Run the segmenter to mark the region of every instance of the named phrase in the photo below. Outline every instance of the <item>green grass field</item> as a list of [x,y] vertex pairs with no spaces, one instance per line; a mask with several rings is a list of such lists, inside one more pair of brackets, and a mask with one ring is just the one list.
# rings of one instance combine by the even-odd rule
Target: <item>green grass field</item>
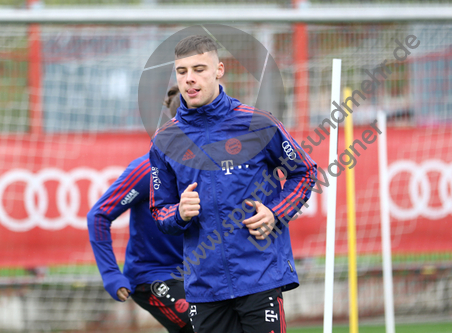
[[[452,322],[448,323],[424,323],[402,324],[396,326],[396,333],[452,333]],[[287,333],[323,333],[323,329],[320,325],[319,327],[299,328],[297,329],[293,328],[287,330]],[[385,329],[384,325],[378,326],[359,326],[359,333],[385,333]],[[339,326],[337,327],[333,327],[333,333],[349,333],[349,326]]]
[[[404,255],[392,254],[392,261],[393,265],[406,265],[418,268],[422,270],[429,269],[436,265],[452,264],[452,252],[448,253],[423,253]],[[47,276],[85,275],[89,274],[98,276],[99,272],[94,262],[93,264],[61,265],[48,267]],[[17,277],[28,276],[32,273],[22,268],[12,268],[2,267],[0,270],[0,277]],[[357,257],[357,264],[381,266],[381,255],[361,255]],[[348,256],[339,255],[335,257],[335,265],[344,267],[348,265]],[[313,257],[313,264],[321,266],[325,264],[325,257]],[[1,122],[2,118],[1,108],[2,104],[0,103],[0,133],[1,131]],[[427,275],[433,273],[430,271],[420,271]],[[124,263],[119,263],[121,271]],[[0,91],[0,102],[2,101],[2,95]],[[400,274],[406,274],[406,272],[401,271]],[[0,81],[0,87],[2,82]]]

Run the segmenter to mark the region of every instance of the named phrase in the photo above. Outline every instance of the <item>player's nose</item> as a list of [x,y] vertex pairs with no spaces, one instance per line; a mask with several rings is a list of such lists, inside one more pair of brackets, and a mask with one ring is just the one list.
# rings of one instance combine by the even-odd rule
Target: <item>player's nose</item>
[[188,83],[193,83],[197,80],[195,80],[194,72],[190,70],[187,72],[186,81]]

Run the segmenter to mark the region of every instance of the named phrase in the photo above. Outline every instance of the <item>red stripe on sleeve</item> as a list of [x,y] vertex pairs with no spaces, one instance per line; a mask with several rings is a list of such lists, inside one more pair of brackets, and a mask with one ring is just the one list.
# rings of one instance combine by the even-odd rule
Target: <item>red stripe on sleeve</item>
[[[152,185],[153,181],[153,178],[152,173],[151,171],[150,178],[150,193],[149,195],[150,199],[149,208],[153,207],[155,202],[154,197],[154,190]],[[150,151],[152,149],[153,145],[153,141],[151,141],[150,147]]]
[[[288,194],[290,195],[285,198],[290,200],[295,197],[295,199],[301,198],[306,194],[307,189],[305,188],[301,191],[300,195],[295,195],[303,184],[305,180],[306,182],[310,177],[311,172],[313,167],[313,161],[309,158],[305,159],[306,163],[307,171],[305,176],[301,180],[292,193]],[[287,200],[283,200],[274,208],[276,215],[282,214],[282,217],[284,217],[284,210],[290,205]],[[287,132],[283,127],[278,125],[279,129],[285,134],[288,140],[289,140],[293,147],[297,147],[296,146],[293,140]],[[299,155],[299,153],[295,150],[296,154],[298,155],[299,159],[303,160],[303,157]],[[283,208],[279,208],[282,204]]]
[[[307,190],[305,187],[298,196],[297,193],[302,185],[309,177],[314,163],[309,157],[305,159],[307,168],[306,174],[297,185],[295,189],[283,200],[279,204],[273,208],[275,214],[285,217],[284,210],[291,205],[286,201],[289,200],[295,201],[299,198],[303,198]],[[294,148],[297,148],[293,140],[290,135],[276,118],[270,114],[264,111],[243,104],[234,109],[236,111],[240,111],[249,113],[253,113],[255,112],[268,118],[274,122],[279,129],[286,137]],[[299,159],[303,160],[304,158],[296,149],[295,152],[298,156]],[[296,200],[291,200],[294,198]]]
[[98,216],[95,216],[94,219],[94,223],[95,237],[96,241],[100,241],[98,233],[99,229],[98,222]]
[[[299,195],[297,195],[298,192],[300,188],[303,184],[306,179],[304,176],[292,192],[285,198],[274,208],[275,212],[275,214],[280,215],[282,216],[280,217],[284,217],[284,213],[285,209],[291,205],[288,201],[290,200],[294,203],[298,198],[302,198],[305,194],[307,189],[303,187],[303,189]],[[281,208],[277,208],[282,205],[283,205]],[[296,200],[291,200],[294,198]]]
[[125,195],[148,173],[151,171],[149,166],[151,165],[147,164],[139,168],[142,169],[134,173],[134,177],[132,178],[126,183],[121,184],[120,188],[123,188],[120,193],[118,193],[115,197],[110,200],[110,203],[104,207],[104,212],[105,210],[108,215],[123,197]]
[[143,167],[146,168],[146,164],[150,163],[149,162],[148,160],[145,160],[136,167],[122,182],[113,192],[100,208],[105,212],[110,208],[112,207],[112,202],[116,200],[118,198],[119,192],[124,192],[123,188],[128,185],[132,180],[133,182],[134,177],[143,170]]

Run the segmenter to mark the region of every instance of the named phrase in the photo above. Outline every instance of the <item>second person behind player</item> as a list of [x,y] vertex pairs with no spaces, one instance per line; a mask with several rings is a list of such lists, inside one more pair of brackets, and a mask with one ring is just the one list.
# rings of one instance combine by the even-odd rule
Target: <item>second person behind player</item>
[[[163,235],[157,228],[148,208],[151,167],[149,163],[148,154],[133,160],[123,173],[110,187],[92,208],[88,214],[88,228],[90,240],[98,267],[106,290],[115,300],[124,302],[131,296],[136,303],[151,314],[171,333],[194,333],[188,319],[188,304],[185,299],[183,283],[172,278],[172,274],[177,273],[177,267],[182,263],[182,237],[178,236]],[[124,273],[120,272],[113,250],[110,228],[113,221],[130,208],[130,219],[129,226],[130,238],[127,245],[124,269]],[[167,94],[166,104],[173,117],[179,104],[179,94],[177,86],[170,88]]]

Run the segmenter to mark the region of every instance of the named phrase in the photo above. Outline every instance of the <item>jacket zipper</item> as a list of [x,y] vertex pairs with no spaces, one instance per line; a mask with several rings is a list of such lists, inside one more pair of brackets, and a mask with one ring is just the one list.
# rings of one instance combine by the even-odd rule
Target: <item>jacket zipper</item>
[[[225,269],[229,289],[231,298],[234,298],[234,295],[232,287],[232,281],[230,276],[229,269],[227,264],[224,246],[224,236],[221,230],[221,226],[220,219],[218,213],[218,209],[216,191],[216,182],[214,174],[215,170],[211,170],[210,173],[213,190],[213,200],[215,216],[216,220],[217,228],[220,234],[222,240],[221,244],[221,249],[223,262]],[[203,115],[204,119],[204,123],[206,131],[207,139],[208,144],[210,144],[210,137],[208,128],[207,123],[207,119],[205,115]]]
[[293,268],[289,260],[287,260],[287,262],[290,268],[291,272],[294,272]]

